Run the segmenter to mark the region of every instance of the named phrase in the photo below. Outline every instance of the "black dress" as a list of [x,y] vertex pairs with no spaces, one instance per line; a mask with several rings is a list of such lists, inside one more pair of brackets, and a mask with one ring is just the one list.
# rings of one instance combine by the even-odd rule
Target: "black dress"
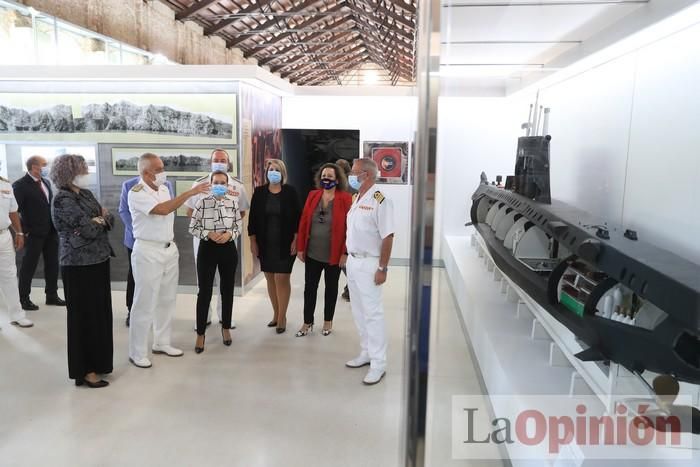
[[114,255],[108,239],[108,231],[115,220],[111,214],[105,217],[105,225],[95,224],[91,219],[101,215],[101,207],[90,191],[81,189],[79,194],[62,188],[54,199],[52,217],[60,238],[60,260],[67,311],[67,335],[68,369],[70,378],[82,380],[87,373],[107,374],[112,372],[113,364],[112,305],[111,300],[110,257]]
[[[281,237],[281,229],[283,222],[282,218],[281,193],[269,193],[266,202],[265,209],[265,213],[267,221],[265,236],[265,246],[261,252],[260,262],[262,271],[272,273],[283,273],[287,274],[292,272],[295,256],[289,255],[281,255],[280,248],[280,244],[284,241]],[[289,245],[291,249],[291,241]]]

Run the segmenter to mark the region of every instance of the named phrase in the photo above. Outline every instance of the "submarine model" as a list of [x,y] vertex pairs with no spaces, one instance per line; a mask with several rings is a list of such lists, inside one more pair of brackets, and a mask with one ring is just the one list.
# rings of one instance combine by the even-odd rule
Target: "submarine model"
[[583,361],[616,362],[639,376],[646,370],[682,381],[700,385],[700,266],[674,253],[645,242],[634,231],[608,225],[606,221],[568,204],[551,199],[549,183],[549,145],[551,138],[546,132],[548,112],[546,110],[542,136],[530,136],[530,118],[523,128],[528,128],[527,136],[519,137],[514,176],[506,177],[505,186],[489,184],[485,174],[471,199],[470,220],[484,242],[498,268],[557,320],[570,330],[587,348],[575,356]]

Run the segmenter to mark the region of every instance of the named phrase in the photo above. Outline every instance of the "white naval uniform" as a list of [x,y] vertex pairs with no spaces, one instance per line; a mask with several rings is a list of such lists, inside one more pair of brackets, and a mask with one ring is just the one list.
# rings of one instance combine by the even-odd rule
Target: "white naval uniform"
[[394,233],[393,203],[377,190],[376,186],[372,186],[361,198],[355,197],[347,218],[347,232],[346,243],[348,254],[346,269],[353,316],[360,336],[361,358],[369,358],[371,369],[384,371],[386,367],[387,342],[382,297],[382,287],[375,284],[374,280],[379,264],[382,240]]
[[2,292],[10,317],[10,321],[18,321],[26,318],[26,313],[22,308],[20,304],[17,279],[17,272],[15,260],[15,251],[13,239],[9,229],[11,224],[9,214],[18,212],[18,205],[14,196],[12,187],[10,183],[4,179],[0,178],[0,291]]
[[176,307],[176,298],[179,275],[178,259],[179,255],[177,247],[174,242],[174,212],[164,216],[149,214],[156,205],[170,200],[171,196],[167,186],[162,184],[156,192],[142,180],[128,192],[128,204],[133,223],[133,232],[135,240],[131,260],[135,284],[134,299],[132,306],[129,333],[129,357],[134,360],[146,358],[149,331],[153,325],[154,345],[161,346],[170,346],[172,316]]
[[[234,199],[239,212],[247,212],[250,206],[245,188],[242,182],[229,174],[228,188],[234,193],[228,195]],[[212,309],[216,307],[218,318],[222,322],[222,301],[218,293],[220,280],[217,268],[215,275],[213,286],[214,291],[212,295],[207,321],[211,321]],[[194,210],[198,202],[202,199],[210,195],[210,193],[200,193],[190,198],[185,202],[185,206]],[[200,241],[199,237],[193,236],[193,254],[196,268],[197,254]],[[209,182],[211,174],[195,180],[193,187],[202,183]],[[242,232],[243,226],[242,217],[238,222],[238,231]]]

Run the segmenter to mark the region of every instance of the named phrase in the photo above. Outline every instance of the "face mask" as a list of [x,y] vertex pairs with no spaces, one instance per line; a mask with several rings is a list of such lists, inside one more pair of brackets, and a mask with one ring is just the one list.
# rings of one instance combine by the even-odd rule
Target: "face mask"
[[324,178],[320,180],[320,184],[323,189],[328,190],[332,189],[337,186],[337,181],[328,178]]
[[85,189],[88,188],[90,182],[89,177],[89,175],[85,174],[83,175],[79,175],[75,177],[72,184],[81,189]]
[[49,176],[49,167],[47,166],[45,166],[41,168],[41,176],[45,178]]
[[271,184],[277,184],[281,183],[282,179],[282,177],[281,172],[280,172],[276,170],[268,170],[267,175],[268,179]]
[[228,167],[227,163],[214,162],[211,164],[211,168],[212,172],[216,172],[218,171],[223,172],[227,172]]
[[362,184],[359,180],[359,179],[357,175],[350,175],[348,178],[349,185],[355,190],[359,190]]
[[165,172],[162,172],[155,175],[155,177],[154,184],[158,187],[159,187],[165,184],[167,179],[167,176]]
[[228,189],[226,185],[212,185],[211,190],[212,194],[216,197],[222,197],[226,195],[228,190]]

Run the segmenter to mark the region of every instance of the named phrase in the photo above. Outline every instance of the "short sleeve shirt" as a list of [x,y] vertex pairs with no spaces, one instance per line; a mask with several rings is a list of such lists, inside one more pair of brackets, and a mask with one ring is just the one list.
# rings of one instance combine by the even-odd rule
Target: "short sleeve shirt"
[[382,240],[394,233],[394,223],[393,202],[373,186],[360,199],[356,196],[348,213],[346,246],[349,253],[352,253],[376,257],[380,256]]
[[128,192],[128,205],[132,218],[134,239],[138,240],[142,240],[167,243],[173,241],[174,237],[174,220],[175,214],[171,213],[164,216],[160,215],[150,214],[151,210],[157,205],[170,200],[171,196],[167,186],[163,185],[159,187],[157,191],[152,189],[142,180]]
[[12,186],[8,181],[0,178],[0,230],[7,229],[11,224],[9,217],[9,213],[17,212],[18,206],[14,194]]

